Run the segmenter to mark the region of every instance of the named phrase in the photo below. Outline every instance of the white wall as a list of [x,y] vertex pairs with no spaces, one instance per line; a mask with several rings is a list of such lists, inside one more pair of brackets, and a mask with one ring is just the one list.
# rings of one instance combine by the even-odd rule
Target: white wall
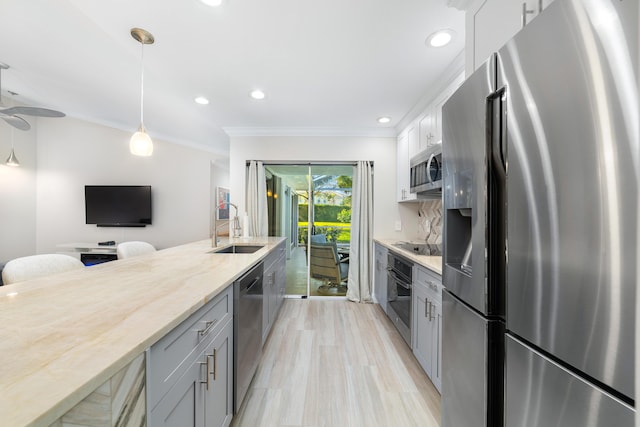
[[[210,227],[212,169],[211,165],[214,155],[204,151],[154,139],[154,155],[146,158],[131,155],[127,146],[131,133],[66,117],[62,119],[40,119],[38,125],[36,207],[36,253],[56,251],[56,244],[68,242],[85,242],[139,240],[149,241],[159,249],[187,242],[208,238]],[[84,185],[152,185],[153,224],[144,228],[104,228],[85,224],[84,207]]]
[[[415,210],[410,207],[400,206],[396,201],[396,138],[356,137],[329,137],[319,136],[315,137],[303,136],[299,137],[289,136],[280,137],[272,136],[237,136],[230,139],[230,180],[231,200],[238,205],[240,213],[245,211],[246,165],[247,160],[258,160],[274,162],[337,161],[346,161],[369,160],[374,162],[374,236],[381,238],[393,238],[406,239],[405,233],[412,233],[410,223],[418,223],[413,217]],[[394,232],[394,223],[401,220],[408,225],[401,232]]]
[[[36,241],[36,144],[37,127],[36,120],[29,120],[33,128],[29,131],[14,130],[12,135],[12,128],[3,121],[0,121],[0,263],[18,257],[35,253]],[[16,156],[21,163],[21,167],[11,167],[4,165],[10,153],[12,136],[14,141]]]
[[[213,198],[210,204],[210,235],[213,235],[213,221],[215,217],[215,192],[217,187],[229,188],[229,164],[228,159],[212,161],[211,166],[211,193]],[[228,225],[226,229],[228,231]]]

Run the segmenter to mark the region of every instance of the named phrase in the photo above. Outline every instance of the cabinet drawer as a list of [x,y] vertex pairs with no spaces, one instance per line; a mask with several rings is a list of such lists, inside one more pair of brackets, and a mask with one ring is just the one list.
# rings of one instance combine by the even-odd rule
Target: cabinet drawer
[[424,268],[417,266],[415,270],[414,280],[413,282],[414,286],[420,286],[424,288],[430,298],[433,298],[441,303],[442,285],[440,276]]
[[148,406],[152,407],[171,387],[189,367],[200,351],[202,346],[209,342],[222,328],[233,315],[233,285],[229,287],[175,328],[151,347],[148,353],[147,362]]
[[279,261],[281,257],[286,256],[286,251],[285,240],[276,246],[265,258],[264,263],[264,271],[266,271],[271,268],[271,267],[275,262]]

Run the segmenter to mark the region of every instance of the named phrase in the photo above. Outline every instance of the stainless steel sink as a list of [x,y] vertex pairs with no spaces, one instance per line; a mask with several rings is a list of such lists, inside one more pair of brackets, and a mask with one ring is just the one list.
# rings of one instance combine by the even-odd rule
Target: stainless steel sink
[[208,253],[231,254],[250,254],[262,249],[265,245],[232,245],[225,247],[211,251]]

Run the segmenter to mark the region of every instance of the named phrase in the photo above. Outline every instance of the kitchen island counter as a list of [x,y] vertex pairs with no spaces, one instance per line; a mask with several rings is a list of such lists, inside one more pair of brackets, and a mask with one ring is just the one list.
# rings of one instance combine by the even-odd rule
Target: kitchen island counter
[[442,256],[436,256],[418,255],[410,251],[394,246],[401,241],[390,239],[381,239],[375,238],[374,241],[382,245],[388,249],[420,265],[429,269],[437,274],[442,275]]
[[283,238],[231,239],[234,244],[266,245],[253,254],[211,254],[211,240],[206,240],[170,248],[146,255],[102,264],[56,275],[0,287],[0,352],[2,359],[0,366],[0,416],[3,426],[48,425],[56,420],[144,351],[226,288],[253,265],[265,257]]

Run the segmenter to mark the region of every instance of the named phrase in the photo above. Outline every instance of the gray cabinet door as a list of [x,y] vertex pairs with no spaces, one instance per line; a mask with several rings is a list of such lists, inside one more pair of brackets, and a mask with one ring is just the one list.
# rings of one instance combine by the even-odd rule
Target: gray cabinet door
[[442,355],[442,303],[434,299],[432,300],[431,313],[432,322],[431,323],[432,331],[431,336],[432,340],[431,347],[431,372],[430,377],[432,382],[438,391],[441,391]]
[[277,263],[276,285],[277,289],[277,309],[279,309],[283,302],[286,291],[286,254],[284,249]]
[[211,359],[209,383],[209,389],[206,391],[204,401],[204,419],[206,427],[225,427],[229,425],[232,419],[233,411],[233,322],[229,322],[225,328],[215,337],[212,343],[206,351],[206,353]]
[[374,294],[383,311],[387,312],[387,258],[388,250],[381,245],[376,243],[375,246],[375,269],[374,290]]
[[150,413],[148,426],[161,427],[204,427],[204,412],[202,411],[204,395],[206,385],[203,383],[206,378],[206,364],[201,364],[205,360],[204,351],[189,366],[185,372],[163,397],[153,409]]
[[263,293],[262,338],[262,344],[264,344],[266,340],[271,327],[272,311],[274,310],[273,303],[274,295],[273,297],[274,290],[275,272],[272,265],[265,268],[263,275]]
[[286,251],[285,242],[281,242],[267,257],[264,262],[265,268],[263,275],[264,280],[263,285],[264,297],[263,302],[262,343],[264,344],[266,340],[284,298],[286,283]]
[[412,348],[414,355],[428,376],[432,379],[432,353],[431,349],[433,341],[433,330],[431,318],[431,311],[430,300],[427,292],[422,285],[414,285],[413,289],[412,302],[413,305],[412,310],[413,319],[412,328]]

